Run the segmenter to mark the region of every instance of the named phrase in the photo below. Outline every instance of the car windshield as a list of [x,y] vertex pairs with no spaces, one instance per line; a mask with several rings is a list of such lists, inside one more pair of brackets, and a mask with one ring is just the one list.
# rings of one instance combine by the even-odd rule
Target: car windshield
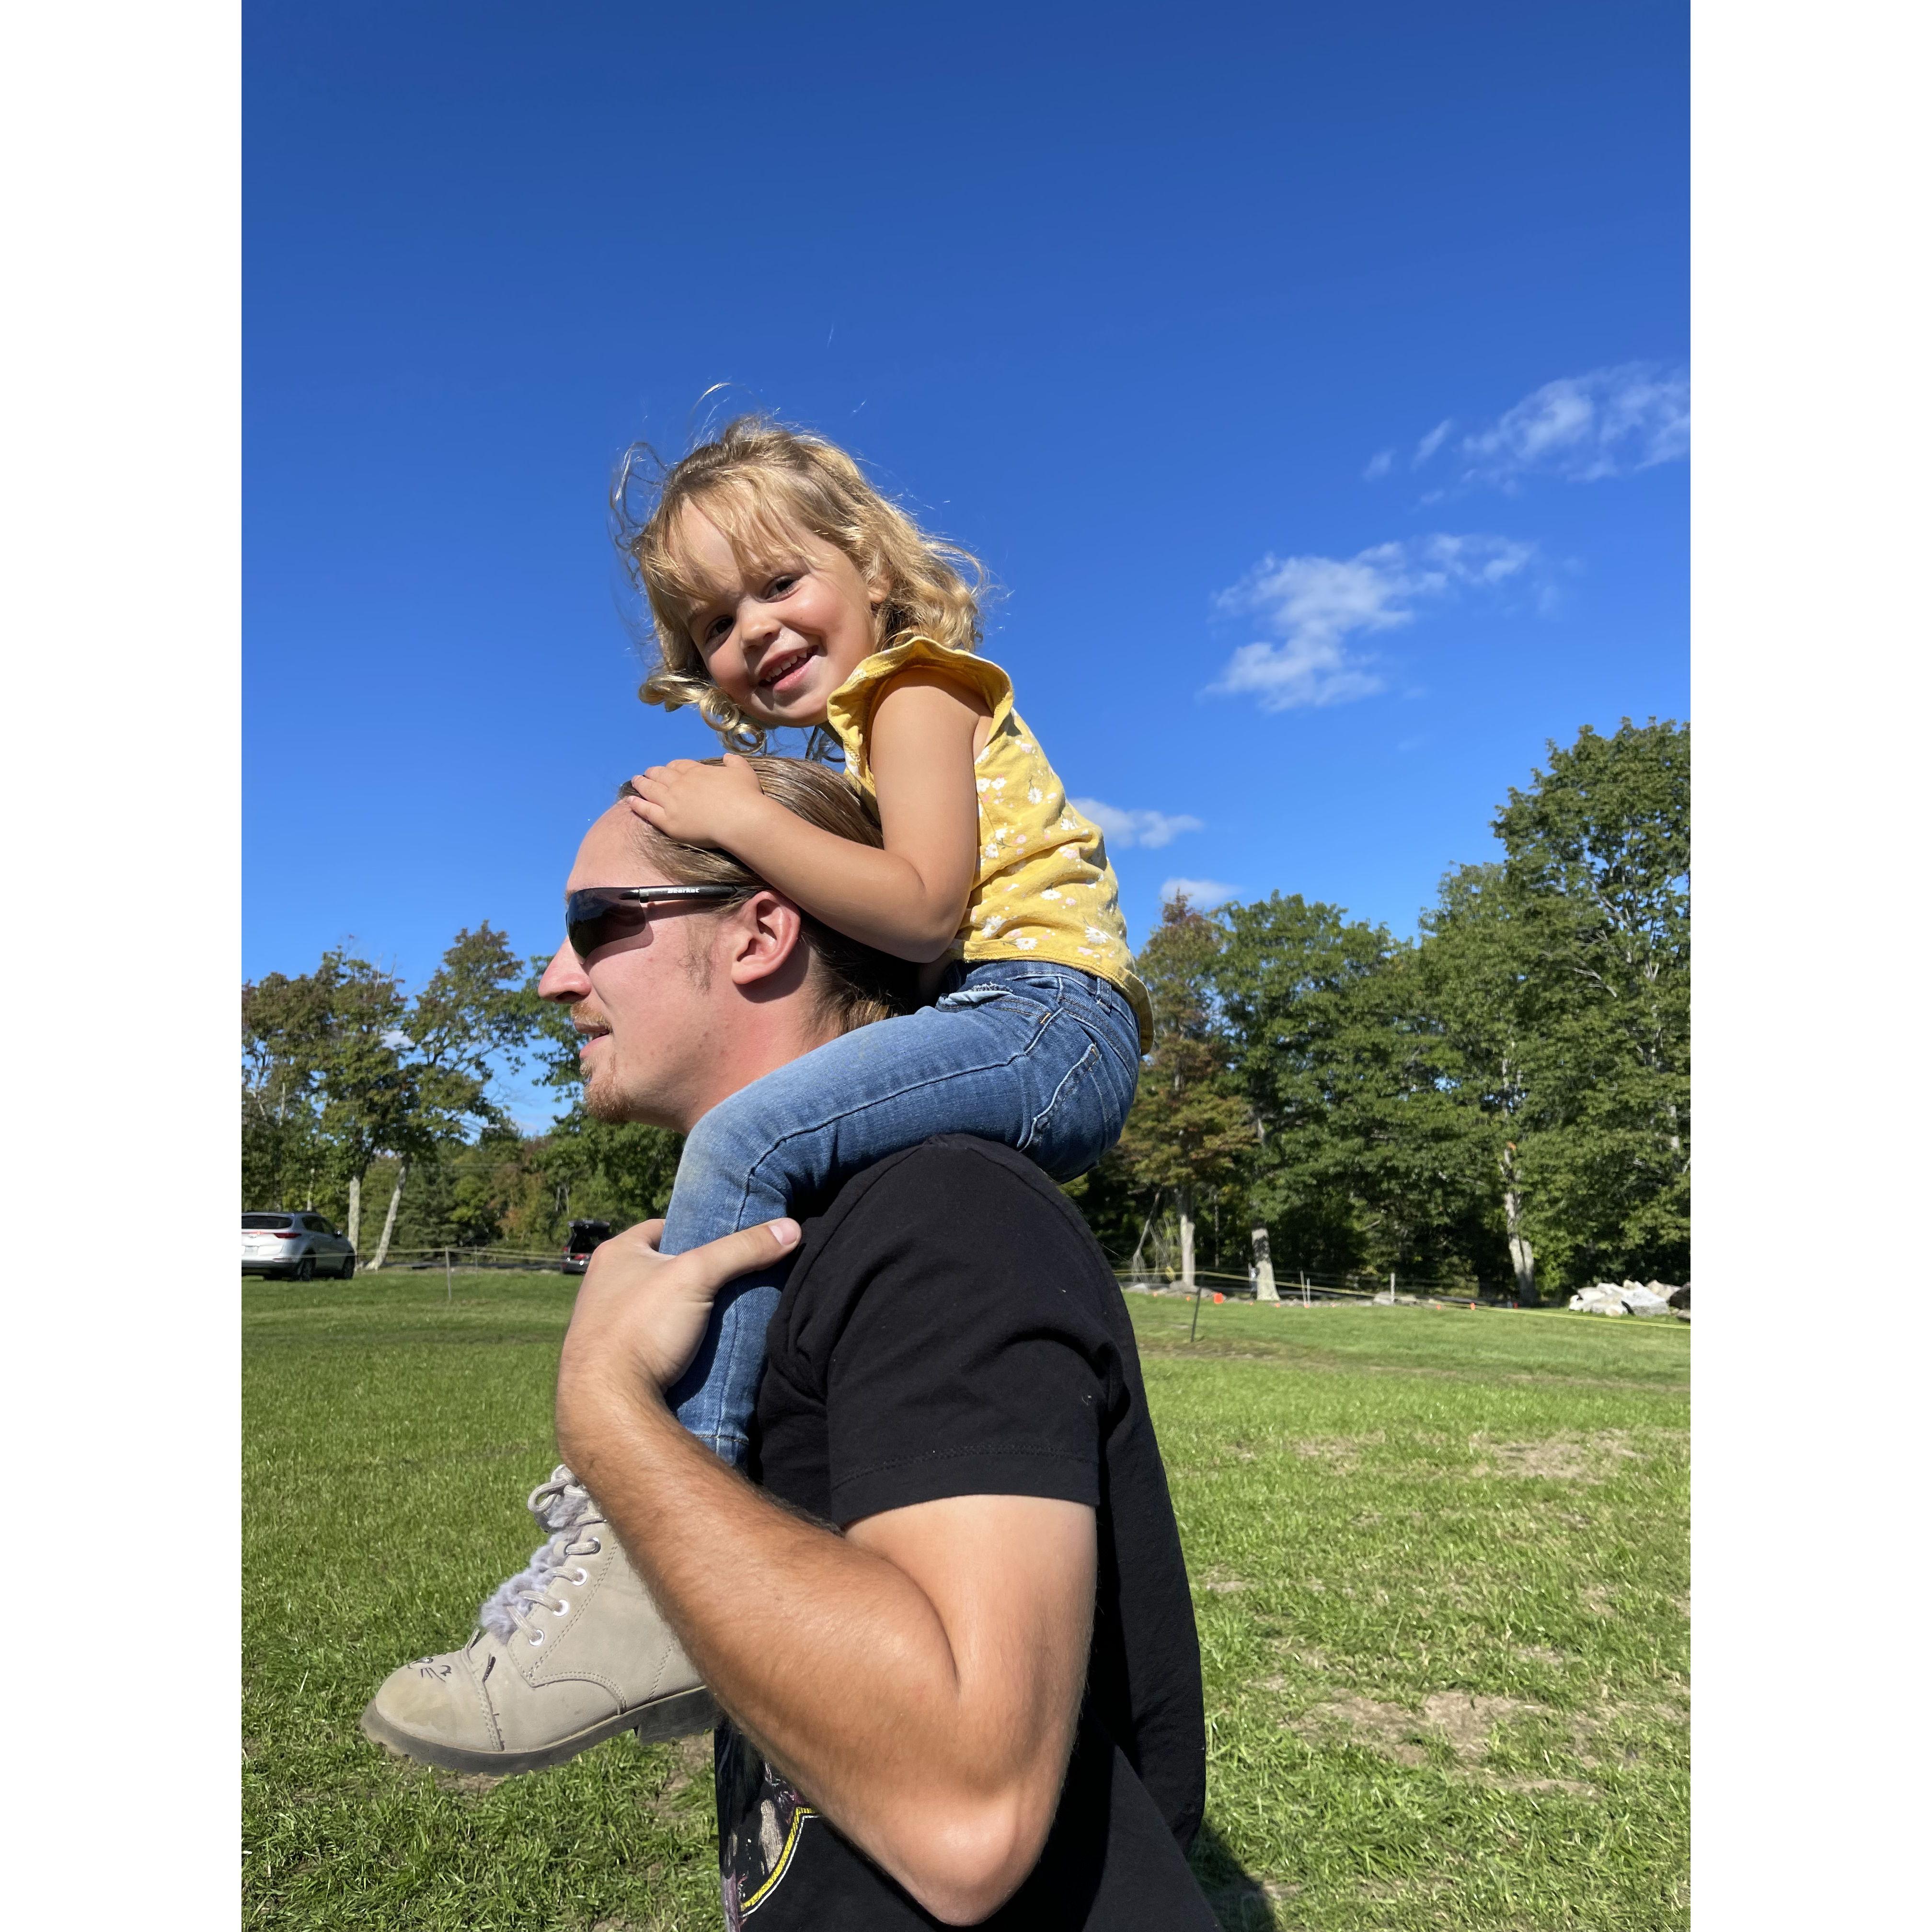
[[292,1226],[292,1217],[288,1214],[244,1213],[241,1219],[243,1230],[287,1230]]

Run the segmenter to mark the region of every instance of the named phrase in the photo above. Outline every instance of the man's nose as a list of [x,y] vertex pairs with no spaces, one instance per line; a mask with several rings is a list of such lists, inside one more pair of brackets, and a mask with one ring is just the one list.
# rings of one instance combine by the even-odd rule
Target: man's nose
[[590,983],[581,961],[567,940],[559,947],[539,980],[538,990],[540,998],[549,1000],[574,1004],[590,991]]

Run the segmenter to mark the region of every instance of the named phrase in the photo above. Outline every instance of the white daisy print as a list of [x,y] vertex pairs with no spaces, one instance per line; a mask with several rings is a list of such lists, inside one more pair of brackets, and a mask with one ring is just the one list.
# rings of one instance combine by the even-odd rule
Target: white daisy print
[[1036,950],[1038,943],[1037,940],[1030,937],[1021,936],[1015,938],[1012,942],[1016,948],[1026,950]]

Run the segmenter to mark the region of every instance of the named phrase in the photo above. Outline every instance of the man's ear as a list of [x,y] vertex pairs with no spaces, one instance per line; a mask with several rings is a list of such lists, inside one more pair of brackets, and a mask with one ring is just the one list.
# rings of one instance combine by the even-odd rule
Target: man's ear
[[728,959],[732,980],[740,987],[767,992],[779,989],[771,982],[796,976],[807,964],[800,912],[790,901],[766,888],[734,910]]

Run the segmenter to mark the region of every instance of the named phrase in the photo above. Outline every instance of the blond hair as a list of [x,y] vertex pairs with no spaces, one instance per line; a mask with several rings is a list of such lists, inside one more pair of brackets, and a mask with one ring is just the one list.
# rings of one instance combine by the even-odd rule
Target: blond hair
[[[913,1009],[916,994],[916,969],[908,962],[881,952],[815,920],[800,909],[810,955],[818,1018],[836,1036]],[[774,756],[753,755],[749,759],[764,794],[818,829],[878,849],[884,838],[874,812],[851,787],[823,764]],[[729,851],[674,841],[640,818],[635,829],[650,862],[672,884],[729,886],[736,896],[715,908],[728,911],[766,888],[766,881]],[[628,780],[619,790],[620,800],[638,796]]]
[[[981,640],[980,604],[988,586],[986,572],[969,552],[928,534],[872,485],[850,456],[828,441],[760,416],[745,415],[667,469],[642,442],[626,452],[610,493],[614,536],[633,578],[649,601],[658,661],[638,689],[640,700],[671,710],[693,704],[731,749],[762,751],[766,733],[710,680],[687,626],[705,591],[674,541],[677,518],[687,507],[701,509],[743,562],[779,563],[800,530],[841,551],[868,583],[884,587],[884,600],[874,614],[875,650],[916,634],[956,650],[973,650]],[[645,482],[654,500],[641,520],[630,508],[634,477],[652,464],[658,473]]]

